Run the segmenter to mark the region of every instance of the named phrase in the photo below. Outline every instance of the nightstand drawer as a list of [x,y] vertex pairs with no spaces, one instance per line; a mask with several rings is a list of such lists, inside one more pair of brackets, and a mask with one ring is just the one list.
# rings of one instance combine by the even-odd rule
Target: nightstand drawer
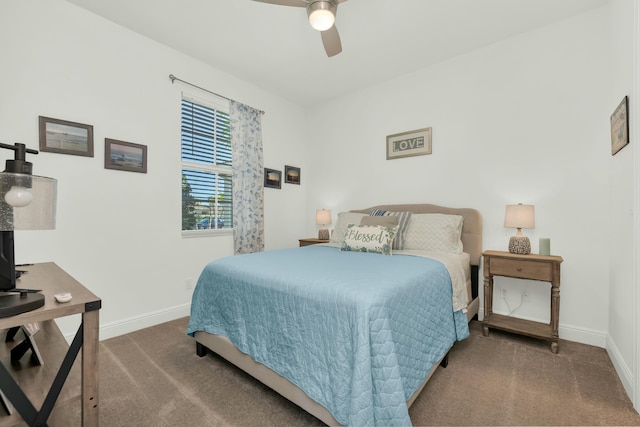
[[534,261],[515,260],[500,258],[492,258],[490,261],[490,274],[494,275],[546,281],[551,281],[553,278],[553,265],[549,263],[538,262]]
[[327,240],[315,238],[302,238],[304,239],[299,239],[299,246],[302,247],[312,245],[325,243],[329,243],[330,241],[331,240]]

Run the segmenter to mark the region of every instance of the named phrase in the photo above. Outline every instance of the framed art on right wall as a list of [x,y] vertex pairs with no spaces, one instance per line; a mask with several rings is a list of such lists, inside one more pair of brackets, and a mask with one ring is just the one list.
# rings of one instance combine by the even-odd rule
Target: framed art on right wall
[[610,117],[611,123],[611,154],[614,155],[629,143],[629,132],[628,109],[628,98],[626,95]]

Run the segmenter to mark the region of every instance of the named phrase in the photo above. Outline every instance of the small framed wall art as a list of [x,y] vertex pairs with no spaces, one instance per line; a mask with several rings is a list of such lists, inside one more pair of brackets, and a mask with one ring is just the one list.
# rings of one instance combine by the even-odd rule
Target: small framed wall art
[[270,168],[264,168],[264,188],[272,188],[281,189],[281,178],[282,172],[278,170],[268,169]]
[[300,168],[292,166],[289,166],[285,165],[285,183],[295,184],[300,185]]
[[147,146],[138,144],[110,139],[105,138],[105,161],[104,165],[105,169],[111,169],[143,173],[147,173]]
[[415,156],[426,155],[432,153],[432,127],[395,134],[387,136],[386,143],[387,160]]
[[629,132],[628,109],[628,98],[626,95],[610,117],[611,125],[611,154],[614,155],[629,143]]
[[89,125],[51,118],[49,117],[39,116],[39,147],[41,152],[47,152],[92,157],[94,156],[93,135],[93,126]]

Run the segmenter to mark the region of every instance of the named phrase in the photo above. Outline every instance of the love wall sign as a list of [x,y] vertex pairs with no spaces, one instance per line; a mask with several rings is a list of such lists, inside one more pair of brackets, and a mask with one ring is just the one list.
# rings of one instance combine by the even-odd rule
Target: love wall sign
[[432,128],[431,127],[387,136],[387,160],[399,158],[424,155],[431,154],[432,150]]

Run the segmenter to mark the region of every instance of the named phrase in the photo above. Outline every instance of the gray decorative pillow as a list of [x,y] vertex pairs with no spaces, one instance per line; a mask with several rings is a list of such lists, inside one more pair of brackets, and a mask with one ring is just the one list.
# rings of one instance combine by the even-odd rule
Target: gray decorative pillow
[[404,246],[404,238],[408,223],[411,216],[411,212],[398,212],[386,211],[378,209],[372,209],[370,213],[371,216],[398,216],[398,230],[394,241],[393,242],[393,250],[402,250]]
[[340,212],[333,231],[330,242],[335,243],[342,244],[344,241],[344,235],[349,224],[360,224],[361,218],[367,215],[365,214],[349,212]]
[[373,225],[378,225],[382,226],[389,227],[397,226],[399,221],[399,217],[395,216],[364,216],[361,220],[360,225],[366,225],[370,226]]

